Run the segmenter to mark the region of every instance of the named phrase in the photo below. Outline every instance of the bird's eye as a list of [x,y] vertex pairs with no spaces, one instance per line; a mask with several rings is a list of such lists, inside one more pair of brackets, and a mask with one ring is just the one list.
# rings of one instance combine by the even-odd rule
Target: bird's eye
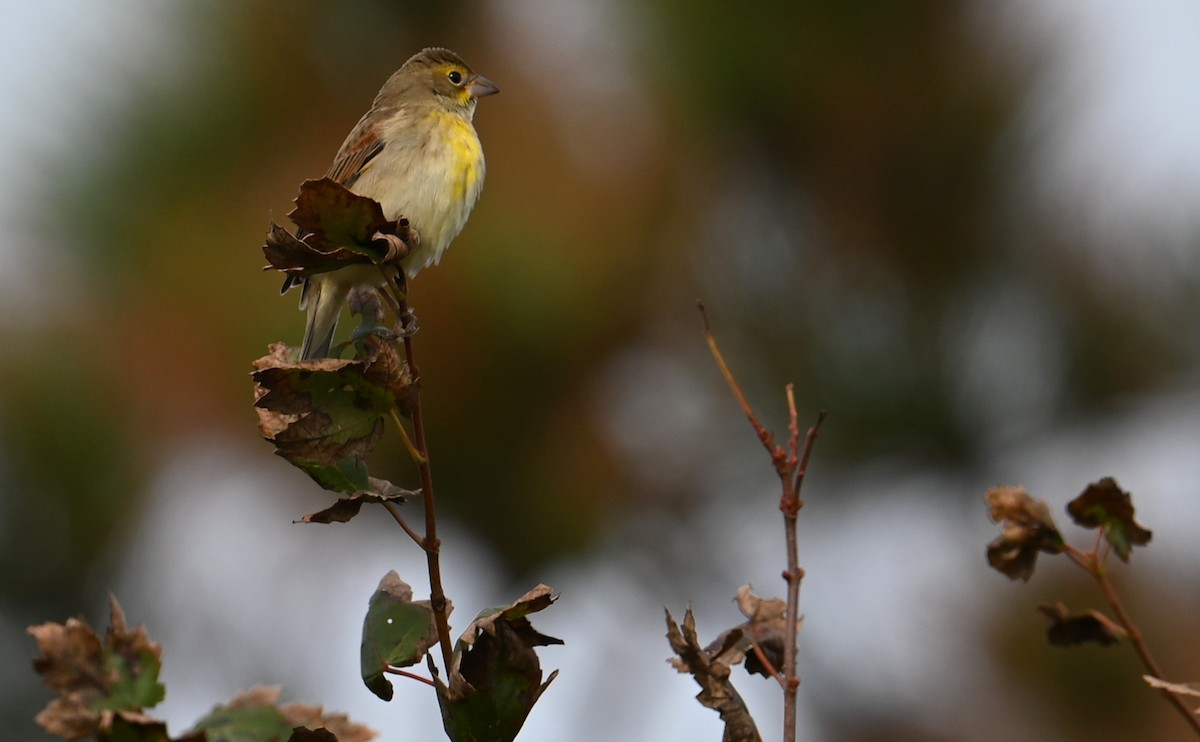
[[457,85],[461,84],[463,80],[463,76],[458,70],[453,70],[448,73],[448,77],[452,84]]

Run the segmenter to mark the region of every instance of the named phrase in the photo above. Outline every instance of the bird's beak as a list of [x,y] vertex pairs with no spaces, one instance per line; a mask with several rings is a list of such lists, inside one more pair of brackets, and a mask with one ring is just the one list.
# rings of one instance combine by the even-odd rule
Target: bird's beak
[[472,98],[477,98],[495,94],[500,92],[499,87],[485,77],[477,75],[470,80],[467,86],[468,95]]

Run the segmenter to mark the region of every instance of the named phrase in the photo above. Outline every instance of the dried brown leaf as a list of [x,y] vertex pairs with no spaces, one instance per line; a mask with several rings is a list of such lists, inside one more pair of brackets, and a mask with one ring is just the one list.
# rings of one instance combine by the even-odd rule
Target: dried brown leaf
[[1044,501],[1035,501],[1023,487],[997,487],[988,491],[985,497],[992,520],[1001,524],[1001,536],[991,542],[987,549],[987,557],[990,565],[1010,578],[1027,581],[1033,575],[1038,552],[1057,554],[1063,550],[1064,542]]
[[269,227],[263,250],[270,267],[292,275],[305,276],[333,270],[355,263],[398,264],[419,241],[406,220],[390,221],[384,217],[381,206],[373,200],[353,193],[332,179],[308,180],[302,184],[289,218],[299,227],[298,235],[294,235],[273,223]]
[[1051,623],[1046,636],[1052,646],[1073,646],[1081,644],[1090,643],[1106,646],[1116,643],[1127,636],[1125,630],[1103,614],[1093,609],[1074,613],[1070,611],[1061,603],[1050,605],[1042,605],[1037,608]]
[[726,725],[723,742],[761,742],[761,737],[745,703],[729,680],[730,666],[724,661],[714,660],[706,649],[701,647],[697,635],[693,613],[690,607],[686,610],[682,627],[677,623],[670,612],[666,610],[667,638],[672,649],[678,656],[676,666],[691,674],[703,690],[696,696],[701,704],[717,711]]
[[1150,542],[1153,533],[1134,520],[1134,509],[1130,494],[1119,487],[1114,478],[1106,477],[1090,485],[1076,498],[1068,503],[1067,510],[1077,524],[1087,528],[1102,528],[1106,539],[1122,561],[1128,561],[1133,545],[1144,546]]
[[322,706],[291,703],[278,707],[285,721],[298,729],[296,733],[305,732],[309,734],[299,736],[293,735],[292,740],[319,740],[321,731],[331,735],[336,742],[366,742],[377,737],[377,732],[363,725],[352,722],[346,714],[338,713],[327,714]]

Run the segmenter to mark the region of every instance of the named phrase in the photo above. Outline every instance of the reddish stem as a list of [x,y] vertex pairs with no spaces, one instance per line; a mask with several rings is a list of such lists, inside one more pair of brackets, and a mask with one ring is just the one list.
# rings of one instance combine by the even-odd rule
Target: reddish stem
[[808,429],[802,453],[797,457],[800,434],[792,384],[787,385],[789,416],[789,450],[775,444],[773,434],[763,426],[753,411],[723,356],[710,325],[704,305],[697,302],[703,320],[705,339],[722,374],[762,443],[770,454],[782,487],[779,506],[784,516],[787,563],[783,576],[787,584],[786,615],[792,627],[785,633],[783,673],[774,669],[756,644],[754,650],[766,667],[771,668],[784,690],[784,742],[795,742],[797,722],[797,693],[800,682],[796,672],[797,637],[796,630],[800,587],[804,574],[798,563],[797,518],[803,503],[800,494],[814,443],[826,413],[820,412],[814,425]]
[[[1141,632],[1127,612],[1102,564],[1098,562],[1092,573],[1098,583],[1105,598],[1128,637],[1132,645],[1149,674],[1161,680],[1166,680],[1160,668],[1143,639]],[[1180,697],[1166,689],[1160,689],[1160,693],[1182,714],[1196,734],[1200,736],[1200,720]]]
[[[452,654],[447,600],[443,588],[440,567],[440,541],[437,535],[437,526],[432,474],[420,400],[419,387],[420,374],[416,364],[411,334],[405,334],[403,340],[407,361],[412,377],[412,407],[413,442],[421,457],[418,463],[421,477],[425,522],[425,535],[419,542],[426,554],[431,593],[431,606],[434,616],[444,665],[449,671]],[[407,300],[401,300],[400,305],[401,316],[406,316],[408,312]]]
[[384,672],[409,678],[423,683],[435,687],[435,683],[430,679],[393,667],[389,666],[384,668]]

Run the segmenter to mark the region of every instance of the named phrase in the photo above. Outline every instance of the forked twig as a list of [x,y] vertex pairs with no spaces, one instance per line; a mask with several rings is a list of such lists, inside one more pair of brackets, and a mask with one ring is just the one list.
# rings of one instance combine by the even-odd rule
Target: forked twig
[[796,623],[799,612],[799,592],[804,573],[798,562],[797,521],[803,502],[800,495],[812,450],[825,417],[825,411],[820,412],[814,424],[807,430],[802,451],[800,447],[800,431],[793,387],[790,383],[786,389],[789,414],[789,437],[787,449],[775,443],[775,436],[758,419],[724,357],[712,331],[704,305],[698,301],[698,307],[702,317],[706,342],[722,374],[760,440],[769,453],[781,483],[779,507],[784,516],[787,563],[783,576],[787,584],[786,615],[790,630],[785,632],[783,665],[782,672],[775,670],[755,643],[754,651],[766,668],[770,668],[784,689],[784,740],[794,742],[797,723],[797,692],[800,681],[796,671]]

